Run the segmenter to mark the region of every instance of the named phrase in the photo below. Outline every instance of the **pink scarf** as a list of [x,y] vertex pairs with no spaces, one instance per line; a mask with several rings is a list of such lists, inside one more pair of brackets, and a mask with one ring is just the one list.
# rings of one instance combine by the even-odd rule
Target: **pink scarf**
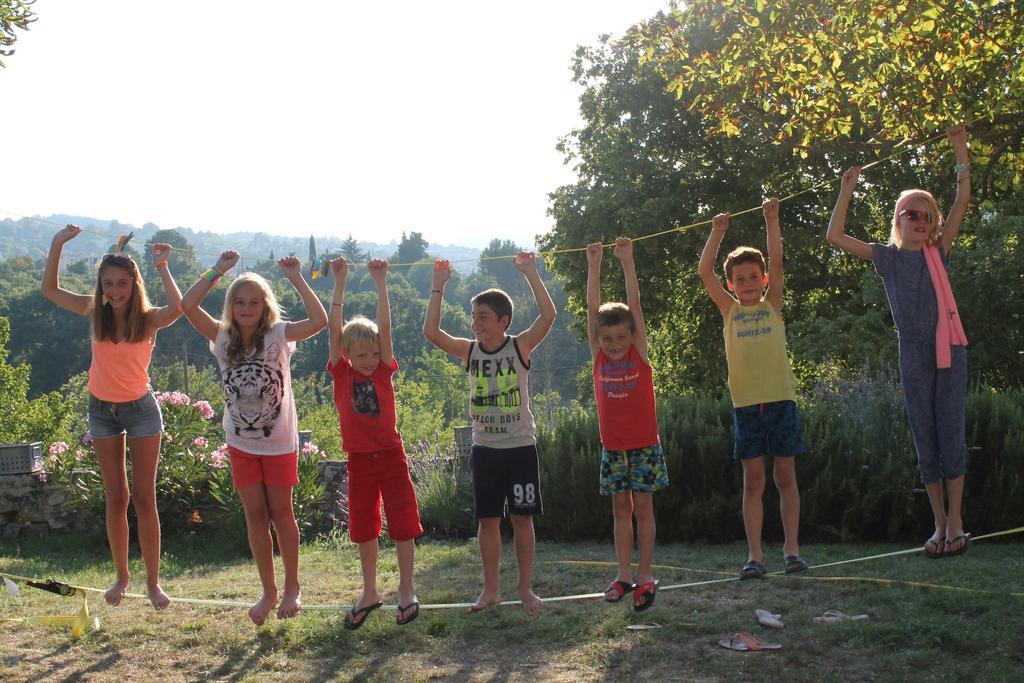
[[959,345],[966,346],[968,342],[959,317],[956,304],[938,247],[926,244],[922,248],[936,298],[938,314],[938,322],[936,330],[936,356],[937,368],[951,368],[951,345]]

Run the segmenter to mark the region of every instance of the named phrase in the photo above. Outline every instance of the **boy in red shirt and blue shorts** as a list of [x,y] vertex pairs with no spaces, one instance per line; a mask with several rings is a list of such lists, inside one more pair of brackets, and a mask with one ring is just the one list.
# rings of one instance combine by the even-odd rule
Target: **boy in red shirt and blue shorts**
[[[618,574],[605,593],[606,602],[619,602],[627,592],[632,592],[634,611],[645,611],[654,604],[658,582],[653,576],[651,568],[656,532],[652,493],[668,486],[667,468],[658,433],[652,370],[649,362],[645,323],[641,307],[631,239],[621,237],[616,240],[613,253],[620,261],[624,272],[627,303],[601,303],[600,273],[603,245],[595,242],[587,246],[588,270],[587,293],[588,317],[588,339],[594,363],[594,382],[601,440],[603,445],[600,478],[600,493],[613,496],[614,533]],[[635,515],[639,556],[636,585],[632,579],[633,519]]]

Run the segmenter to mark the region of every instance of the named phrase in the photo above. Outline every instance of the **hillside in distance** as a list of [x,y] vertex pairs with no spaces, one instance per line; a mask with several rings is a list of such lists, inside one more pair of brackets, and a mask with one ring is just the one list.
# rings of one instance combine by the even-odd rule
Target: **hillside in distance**
[[[63,225],[73,223],[89,230],[114,235],[133,232],[132,246],[137,248],[162,228],[150,222],[140,226],[107,220],[57,214],[43,217],[0,220],[0,260],[19,255],[28,255],[34,258],[46,257],[53,234]],[[214,260],[223,250],[232,249],[249,258],[267,258],[272,252],[276,259],[291,253],[305,260],[309,254],[309,236],[295,237],[256,232],[219,233],[176,226],[175,231],[179,233],[192,245],[200,259]],[[476,270],[481,249],[456,245],[443,245],[430,242],[427,250],[430,255],[450,259],[454,268],[465,275]],[[64,254],[72,259],[77,256],[95,256],[108,250],[115,240],[106,236],[84,233],[65,246]],[[383,243],[357,239],[359,248],[373,257],[388,258],[398,249],[398,241]],[[318,255],[337,253],[349,234],[332,236],[313,236]]]

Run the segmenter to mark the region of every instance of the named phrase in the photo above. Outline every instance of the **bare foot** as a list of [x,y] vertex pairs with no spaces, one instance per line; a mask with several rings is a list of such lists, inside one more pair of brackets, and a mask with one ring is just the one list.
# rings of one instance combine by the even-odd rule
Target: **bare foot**
[[519,589],[519,593],[523,608],[530,617],[535,616],[542,611],[543,604],[538,596],[528,587]]
[[490,606],[498,604],[503,601],[499,590],[489,591],[485,589],[469,609],[470,613],[476,613],[481,611]]
[[284,593],[276,615],[278,619],[286,619],[291,618],[297,615],[301,608],[301,594],[298,586],[293,589],[286,589]]
[[157,585],[148,587],[148,595],[154,609],[159,611],[165,609],[170,603],[170,598],[162,589],[158,583]]
[[273,591],[265,591],[260,600],[251,607],[248,613],[249,617],[254,624],[258,626],[262,625],[270,612],[274,607],[277,601],[277,593],[274,589]]
[[117,579],[113,585],[107,589],[104,595],[106,602],[112,606],[118,606],[122,600],[129,584],[129,578],[127,577],[123,579]]

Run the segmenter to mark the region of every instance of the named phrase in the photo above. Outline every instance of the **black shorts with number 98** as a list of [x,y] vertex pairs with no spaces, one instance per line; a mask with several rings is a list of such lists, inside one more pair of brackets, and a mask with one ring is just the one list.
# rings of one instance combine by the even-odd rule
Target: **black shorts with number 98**
[[543,513],[539,480],[539,458],[536,446],[532,445],[505,449],[498,449],[474,444],[471,449],[469,463],[473,482],[475,518],[502,517],[509,515],[538,515]]

